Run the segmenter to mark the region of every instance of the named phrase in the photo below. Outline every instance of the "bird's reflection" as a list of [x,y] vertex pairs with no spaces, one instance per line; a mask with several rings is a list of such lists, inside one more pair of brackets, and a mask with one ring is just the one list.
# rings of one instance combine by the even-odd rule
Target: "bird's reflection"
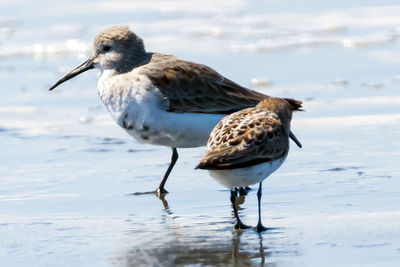
[[184,235],[172,242],[161,244],[151,248],[143,248],[136,246],[126,252],[123,257],[112,261],[119,266],[122,261],[124,266],[217,266],[265,266],[267,258],[269,254],[264,247],[261,235],[256,236],[259,239],[258,246],[250,247],[249,241],[243,242],[246,247],[244,250],[242,246],[243,231],[233,231],[231,237],[226,239],[226,242],[219,241],[215,242],[204,240],[204,236],[192,236]]
[[[174,266],[178,265],[223,266],[275,266],[274,259],[269,256],[281,253],[274,247],[268,247],[274,239],[281,238],[276,236],[283,232],[267,231],[261,234],[257,233],[251,229],[245,230],[234,230],[232,223],[232,218],[215,218],[214,216],[200,215],[189,219],[184,216],[179,216],[175,215],[172,208],[165,197],[160,197],[163,207],[161,217],[161,221],[160,230],[150,232],[146,234],[144,229],[137,229],[131,232],[136,244],[127,250],[119,257],[112,260],[115,265],[132,266]],[[237,194],[237,202],[239,206],[245,202],[246,195],[241,194]],[[137,233],[142,234],[149,241],[141,243],[141,240],[137,240]],[[284,251],[286,255],[291,251]],[[296,255],[296,250],[292,252]]]
[[168,203],[168,201],[166,200],[164,195],[159,195],[158,197],[161,201],[163,205],[164,209],[164,210],[167,214],[172,215],[172,211],[171,213]]

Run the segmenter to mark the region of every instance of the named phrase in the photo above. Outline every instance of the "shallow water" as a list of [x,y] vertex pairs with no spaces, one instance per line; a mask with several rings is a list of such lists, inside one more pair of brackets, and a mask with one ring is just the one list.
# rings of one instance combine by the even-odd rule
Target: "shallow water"
[[[2,266],[163,266],[177,265],[246,266],[397,266],[400,259],[400,183],[399,179],[400,141],[400,42],[400,6],[394,1],[336,1],[329,4],[311,0],[297,4],[287,1],[167,1],[110,2],[106,1],[42,1],[39,7],[35,1],[0,1],[0,91],[0,261]],[[92,39],[99,30],[114,24],[127,24],[143,38],[149,50],[168,53],[209,65],[236,82],[271,95],[302,99],[306,111],[294,115],[292,129],[304,146],[301,150],[293,144],[287,160],[280,169],[264,182],[262,208],[264,224],[272,229],[259,235],[251,230],[240,232],[233,230],[233,221],[228,192],[205,172],[193,170],[205,148],[181,149],[179,160],[167,184],[169,192],[163,202],[153,195],[133,196],[133,192],[154,190],[169,162],[171,151],[167,148],[140,144],[130,138],[112,120],[96,95],[96,71],[85,73],[51,92],[46,91],[61,75],[84,60],[89,53]],[[249,192],[239,213],[246,224],[256,225],[257,219],[256,190]]]

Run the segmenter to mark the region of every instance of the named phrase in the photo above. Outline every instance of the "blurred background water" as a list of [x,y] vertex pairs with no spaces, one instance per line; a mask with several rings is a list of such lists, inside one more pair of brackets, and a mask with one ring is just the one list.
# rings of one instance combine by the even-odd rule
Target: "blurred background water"
[[[399,178],[400,140],[400,6],[398,1],[247,1],[243,0],[167,1],[64,1],[0,0],[0,266],[7,266],[250,266],[397,266],[400,261],[400,183]],[[295,114],[292,127],[304,149],[292,145],[286,164],[265,181],[262,203],[264,225],[276,228],[260,235],[252,231],[234,232],[228,192],[205,172],[193,170],[205,148],[180,149],[180,158],[167,183],[168,194],[163,202],[153,195],[131,196],[133,192],[154,190],[170,161],[170,149],[137,143],[114,123],[96,95],[96,71],[87,72],[49,93],[48,88],[64,73],[88,57],[95,34],[107,26],[127,24],[144,40],[148,50],[171,54],[210,66],[229,78],[243,85],[270,95],[296,98],[304,101],[305,112]],[[244,223],[255,225],[257,221],[256,193],[251,190],[240,210]]]

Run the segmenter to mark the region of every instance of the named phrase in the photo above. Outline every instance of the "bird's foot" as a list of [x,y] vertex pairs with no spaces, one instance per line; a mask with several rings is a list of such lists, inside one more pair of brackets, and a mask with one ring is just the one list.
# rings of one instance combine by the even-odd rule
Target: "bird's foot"
[[158,197],[162,196],[166,196],[164,195],[168,194],[168,191],[163,188],[158,188],[157,190],[145,192],[138,192],[132,193],[129,195],[133,195],[137,196],[142,195],[154,194],[158,196]]
[[162,188],[158,188],[156,191],[157,196],[160,197],[164,196],[169,193],[168,192],[166,189]]
[[269,228],[264,227],[261,223],[258,223],[256,227],[253,229],[259,233],[265,231],[267,231]]
[[249,226],[245,224],[244,224],[240,221],[236,223],[234,227],[235,227],[235,229],[239,230],[248,229],[252,227],[250,226]]
[[157,191],[150,191],[146,192],[140,192],[130,193],[130,195],[136,195],[134,196],[144,195],[153,194],[157,194]]

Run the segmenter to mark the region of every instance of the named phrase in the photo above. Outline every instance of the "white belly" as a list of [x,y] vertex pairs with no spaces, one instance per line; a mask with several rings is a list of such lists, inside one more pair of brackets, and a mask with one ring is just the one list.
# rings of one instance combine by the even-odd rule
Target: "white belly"
[[235,187],[243,187],[262,182],[264,180],[272,173],[280,167],[285,160],[288,154],[277,160],[270,162],[263,163],[244,168],[240,168],[223,170],[209,170],[210,175],[223,185],[231,189]]
[[139,141],[156,145],[160,145],[179,148],[205,146],[213,127],[225,116],[217,114],[181,113],[167,112],[165,106],[163,106],[163,97],[158,89],[152,85],[150,81],[145,76],[141,75],[134,71],[123,75],[116,75],[109,71],[104,71],[102,74],[98,83],[98,93],[104,104],[117,124],[123,128],[132,136]]
[[155,145],[160,145],[178,148],[205,146],[213,128],[224,115],[191,113],[174,113],[165,111],[158,108],[149,108],[146,112],[142,112],[135,104],[125,110],[119,117],[115,119],[119,125],[123,128],[132,136],[139,141]]

